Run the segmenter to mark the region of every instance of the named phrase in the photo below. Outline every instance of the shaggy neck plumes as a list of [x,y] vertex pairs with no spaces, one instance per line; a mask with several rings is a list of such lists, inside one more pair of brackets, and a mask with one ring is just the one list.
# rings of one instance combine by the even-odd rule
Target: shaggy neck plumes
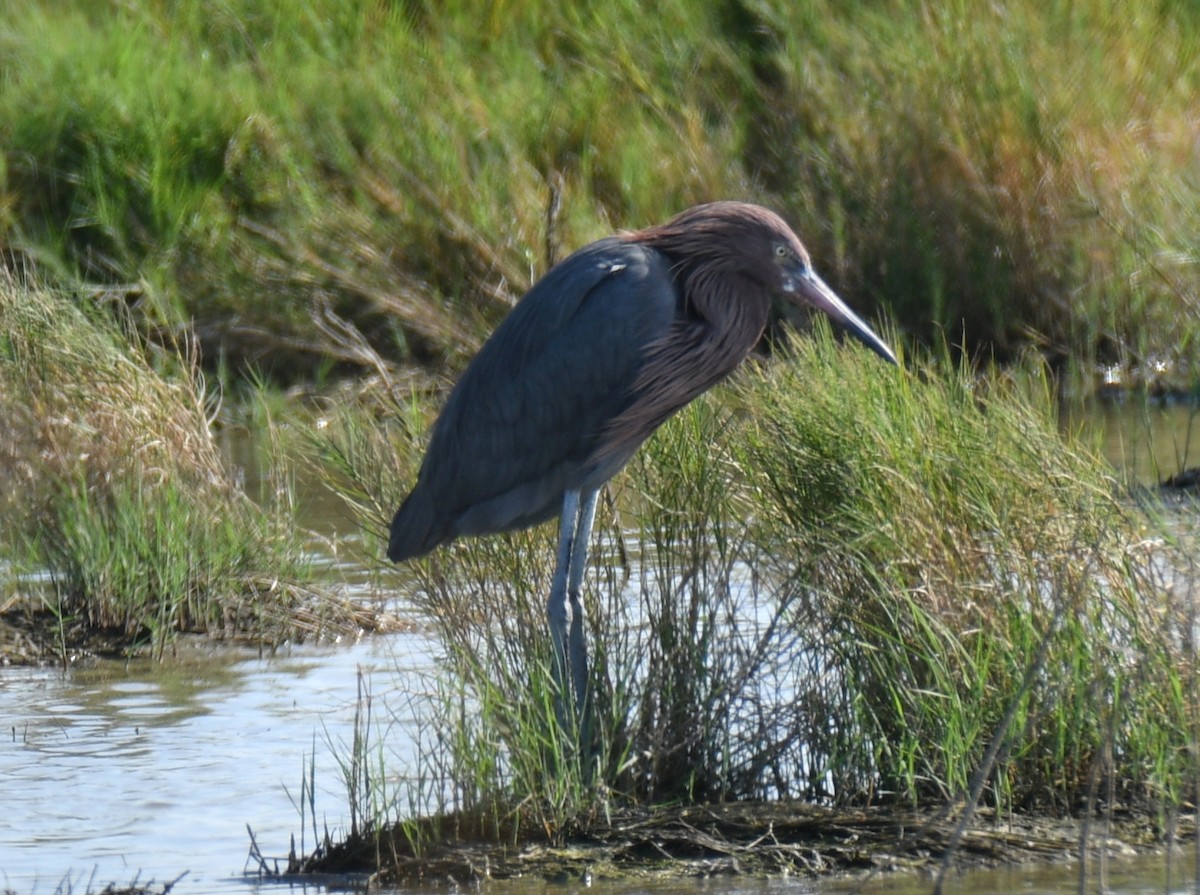
[[[659,251],[670,260],[681,301],[681,316],[675,336],[684,336],[691,352],[699,352],[710,372],[708,385],[736,367],[761,336],[769,313],[771,269],[759,270],[760,258],[769,257],[769,231],[754,215],[703,214],[714,206],[700,206],[662,225],[629,234],[628,239]],[[746,206],[732,206],[740,210]]]
[[668,333],[647,349],[644,364],[631,392],[638,397],[608,426],[604,454],[628,453],[670,415],[730,373],[752,349],[764,331],[770,304],[769,270],[756,270],[755,260],[770,258],[771,236],[760,227],[741,227],[738,220],[697,214],[695,208],[666,224],[626,235],[626,239],[662,253],[670,262],[680,297],[679,312]]

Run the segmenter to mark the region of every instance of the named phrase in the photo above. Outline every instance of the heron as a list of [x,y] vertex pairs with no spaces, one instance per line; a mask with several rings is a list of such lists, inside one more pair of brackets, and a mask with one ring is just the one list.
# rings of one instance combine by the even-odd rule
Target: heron
[[415,485],[392,519],[387,556],[394,563],[420,556],[454,539],[526,528],[560,516],[556,565],[546,607],[560,722],[564,703],[573,703],[578,739],[587,741],[588,660],[581,591],[599,489],[627,463],[641,444],[671,415],[730,374],[763,336],[774,294],[821,311],[889,363],[897,364],[892,350],[819,277],[801,240],[777,213],[752,203],[720,201],[690,207],[665,223],[604,238],[583,247],[550,269],[516,304],[471,361],[446,400],[434,426]]

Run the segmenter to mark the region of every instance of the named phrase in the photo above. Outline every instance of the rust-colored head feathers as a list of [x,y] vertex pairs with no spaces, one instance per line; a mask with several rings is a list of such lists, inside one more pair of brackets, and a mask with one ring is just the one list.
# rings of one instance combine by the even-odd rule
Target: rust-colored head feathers
[[672,259],[676,276],[689,307],[695,306],[702,314],[721,293],[724,298],[761,305],[764,316],[771,292],[782,294],[794,302],[820,310],[893,365],[897,361],[890,349],[815,273],[807,250],[783,219],[770,210],[747,203],[724,201],[694,206],[664,224],[628,234],[623,238],[650,246]]
[[782,218],[768,209],[746,203],[722,201],[692,207],[663,224],[625,234],[623,239],[650,247],[668,258],[682,302],[682,311],[668,331],[648,347],[643,367],[633,388],[634,402],[610,422],[597,454],[600,458],[629,452],[669,416],[737,368],[761,337],[767,321],[773,293],[822,311],[892,363],[896,360],[884,343],[814,273],[807,250]]
[[[776,213],[757,205],[730,201],[720,201],[692,207],[663,224],[626,234],[624,238],[656,249],[674,260],[687,290],[691,277],[698,275],[743,278],[770,292],[783,291],[784,262],[800,262],[806,267],[810,264],[808,253],[794,232]],[[706,288],[698,283],[695,288]]]

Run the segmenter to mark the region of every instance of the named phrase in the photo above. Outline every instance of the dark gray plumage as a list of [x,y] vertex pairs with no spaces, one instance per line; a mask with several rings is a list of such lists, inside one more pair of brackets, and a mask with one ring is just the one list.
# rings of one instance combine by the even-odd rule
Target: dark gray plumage
[[631,403],[632,389],[648,346],[671,325],[677,301],[665,258],[648,248],[613,237],[587,246],[554,268],[522,299],[476,356],[447,401],[436,424],[416,486],[393,521],[388,555],[394,562],[419,554],[457,536],[488,534],[547,521],[560,511],[564,491],[595,489],[619,470],[630,454],[595,458],[607,424]]

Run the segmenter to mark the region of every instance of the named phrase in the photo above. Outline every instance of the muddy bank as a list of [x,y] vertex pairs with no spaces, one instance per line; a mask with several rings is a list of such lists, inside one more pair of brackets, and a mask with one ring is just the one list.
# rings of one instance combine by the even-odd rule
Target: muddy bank
[[287,623],[264,633],[231,620],[208,631],[179,631],[165,644],[155,642],[149,633],[129,633],[123,630],[92,626],[79,617],[65,617],[15,602],[11,606],[0,605],[0,667],[57,665],[66,668],[105,659],[126,659],[142,656],[162,658],[217,644],[234,649],[250,648],[265,653],[285,644],[320,644],[409,631],[416,627],[413,621],[388,610],[325,594],[320,605],[287,608],[279,613]]
[[462,883],[537,876],[550,881],[688,877],[752,874],[820,876],[902,870],[935,871],[949,852],[957,869],[1077,859],[1085,842],[1088,855],[1128,856],[1157,851],[1194,837],[1195,816],[1179,817],[1168,830],[1146,815],[1123,813],[1091,820],[997,816],[988,810],[976,811],[970,828],[956,836],[958,814],[887,809],[836,810],[793,801],[624,810],[611,814],[609,822],[575,832],[561,847],[534,840],[500,845],[445,835],[457,823],[452,817],[437,820],[444,838],[417,855],[411,844],[412,832],[397,828],[333,845],[304,860],[292,860],[284,879],[311,874],[349,876],[374,885],[441,882]]

